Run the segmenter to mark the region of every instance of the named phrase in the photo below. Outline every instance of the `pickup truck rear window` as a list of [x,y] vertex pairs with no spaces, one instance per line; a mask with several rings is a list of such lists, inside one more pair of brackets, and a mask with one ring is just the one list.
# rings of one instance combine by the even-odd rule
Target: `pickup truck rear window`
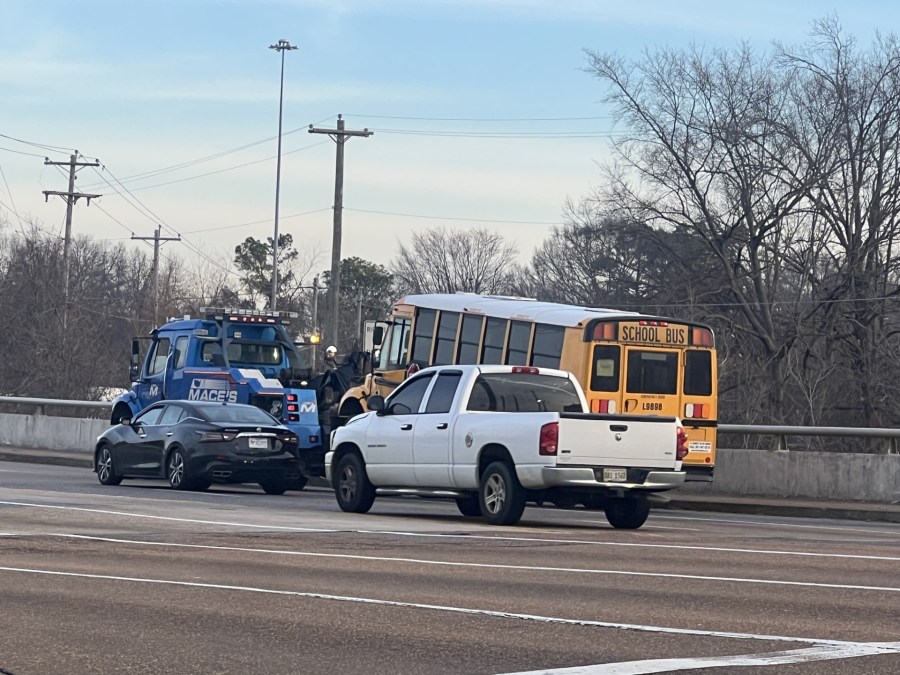
[[583,412],[582,404],[574,384],[567,378],[547,375],[518,373],[485,373],[476,378],[467,406],[467,411],[514,412]]

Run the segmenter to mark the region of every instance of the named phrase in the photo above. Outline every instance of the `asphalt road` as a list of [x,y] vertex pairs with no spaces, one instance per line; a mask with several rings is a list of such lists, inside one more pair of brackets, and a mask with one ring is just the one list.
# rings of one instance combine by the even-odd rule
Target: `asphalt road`
[[366,516],[340,513],[330,492],[321,488],[269,497],[253,486],[179,494],[158,483],[134,480],[112,488],[100,486],[89,469],[0,462],[0,673],[515,673],[530,672],[600,674],[676,672],[779,673],[900,673],[900,524],[782,518],[653,510],[646,526],[636,531],[613,531],[599,512],[528,509],[519,527],[491,527],[459,515],[454,503],[380,499]]

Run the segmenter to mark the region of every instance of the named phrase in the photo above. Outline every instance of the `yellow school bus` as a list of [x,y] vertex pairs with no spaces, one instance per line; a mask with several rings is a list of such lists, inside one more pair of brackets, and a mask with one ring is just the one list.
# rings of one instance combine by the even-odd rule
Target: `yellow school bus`
[[388,395],[411,371],[431,365],[466,364],[511,364],[564,369],[574,374],[584,388],[592,413],[680,416],[688,435],[689,452],[683,465],[691,481],[711,481],[715,462],[717,419],[717,359],[713,332],[708,326],[690,321],[612,310],[536,301],[524,298],[457,293],[409,295],[395,302],[387,321],[367,327],[373,337],[373,369],[362,386],[349,390],[340,401],[339,415],[343,420],[364,411],[367,395]]

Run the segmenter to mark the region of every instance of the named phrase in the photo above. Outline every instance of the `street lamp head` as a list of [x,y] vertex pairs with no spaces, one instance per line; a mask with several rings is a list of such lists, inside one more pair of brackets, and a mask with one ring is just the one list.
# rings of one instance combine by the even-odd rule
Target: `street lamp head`
[[284,39],[281,39],[275,44],[268,47],[277,51],[290,50],[294,50],[299,48],[297,46],[291,45],[289,41]]

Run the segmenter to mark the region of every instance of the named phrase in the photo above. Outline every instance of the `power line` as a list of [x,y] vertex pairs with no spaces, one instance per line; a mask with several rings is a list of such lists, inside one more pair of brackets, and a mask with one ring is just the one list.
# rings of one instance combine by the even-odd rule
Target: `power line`
[[15,201],[4,172],[0,164],[0,177],[2,177],[4,183],[12,206],[12,211],[15,215],[18,221],[20,229],[23,235],[26,235],[22,219],[15,205]]
[[71,154],[72,150],[68,148],[64,148],[60,146],[56,146],[38,143],[36,142],[28,141],[0,133],[0,137],[34,147],[64,154]]
[[45,155],[34,153],[16,150],[10,149],[11,148],[0,147],[0,150],[12,153],[29,156],[41,158],[45,158]]
[[378,128],[374,131],[387,134],[463,138],[492,138],[515,139],[565,139],[598,138],[613,137],[614,131],[582,131],[560,132],[479,132],[448,130],[449,131],[406,129],[392,129]]
[[[189,231],[183,231],[182,234],[190,234],[232,229],[254,225],[268,223],[270,219],[263,219],[255,221],[233,225],[205,228]],[[282,220],[292,218],[301,217],[324,212],[332,210],[332,207],[318,209],[289,215],[280,217]]]

